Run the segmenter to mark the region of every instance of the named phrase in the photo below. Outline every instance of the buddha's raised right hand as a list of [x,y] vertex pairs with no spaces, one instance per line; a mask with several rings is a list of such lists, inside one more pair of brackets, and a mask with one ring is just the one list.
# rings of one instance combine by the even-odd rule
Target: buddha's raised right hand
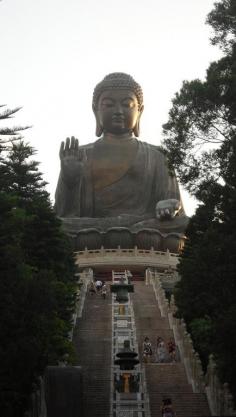
[[71,138],[67,137],[65,143],[64,140],[61,144],[59,154],[61,162],[61,168],[63,175],[64,179],[71,181],[75,181],[81,173],[83,167],[86,160],[86,155],[84,151],[79,150],[79,141],[73,135]]

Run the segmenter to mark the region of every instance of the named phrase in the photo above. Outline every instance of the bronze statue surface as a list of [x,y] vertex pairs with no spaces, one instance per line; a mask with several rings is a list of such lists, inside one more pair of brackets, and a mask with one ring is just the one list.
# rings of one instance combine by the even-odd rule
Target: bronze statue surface
[[177,252],[188,221],[182,205],[177,180],[173,173],[169,172],[166,159],[160,148],[137,139],[139,135],[139,123],[143,108],[143,97],[141,88],[129,75],[122,73],[113,73],[105,77],[103,81],[96,86],[93,97],[93,109],[96,119],[96,133],[99,138],[96,142],[79,147],[78,140],[73,137],[62,142],[60,150],[61,170],[56,191],[55,208],[57,215],[63,219],[64,228],[70,235],[74,236],[76,249],[82,250],[85,246],[89,249],[95,249],[101,246],[130,248],[136,245],[141,248],[148,249],[152,246],[157,250],[163,250],[167,248],[171,251]]

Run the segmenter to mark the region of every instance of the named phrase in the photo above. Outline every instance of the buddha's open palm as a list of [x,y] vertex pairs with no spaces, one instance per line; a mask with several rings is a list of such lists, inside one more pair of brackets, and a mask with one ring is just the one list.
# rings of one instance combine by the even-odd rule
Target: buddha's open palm
[[64,175],[69,178],[78,177],[83,167],[84,163],[86,159],[86,155],[84,151],[79,150],[79,141],[73,135],[71,138],[67,137],[65,143],[64,140],[61,144],[59,155],[60,155],[61,163],[62,170]]
[[179,200],[175,199],[169,199],[167,200],[162,200],[157,203],[156,208],[156,217],[161,220],[164,220],[173,219],[180,210],[181,208],[181,204]]

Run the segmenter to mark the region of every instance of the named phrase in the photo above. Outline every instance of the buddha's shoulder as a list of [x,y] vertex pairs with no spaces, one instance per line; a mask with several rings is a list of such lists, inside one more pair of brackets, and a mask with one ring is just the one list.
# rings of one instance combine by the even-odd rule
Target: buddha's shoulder
[[162,155],[165,155],[164,149],[160,146],[152,144],[148,142],[141,140],[143,141],[139,141],[140,145],[141,143],[143,147],[150,149],[150,151],[152,151]]
[[[165,153],[161,146],[155,145],[150,143],[143,140],[140,140],[135,138],[139,146],[144,149],[148,150],[161,156],[165,156]],[[99,139],[95,141],[84,145],[80,145],[80,149],[85,150],[86,152],[86,153],[91,151],[93,150],[95,146],[102,146],[104,145],[104,141],[101,139]]]
[[81,145],[80,144],[80,149],[89,150],[89,149],[93,149],[94,145],[94,143],[87,143],[89,144]]
[[85,153],[87,159],[90,160],[92,158],[94,146],[94,142],[82,145],[79,146],[79,151],[83,153]]
[[80,149],[89,150],[87,151],[92,150],[94,149],[94,147],[101,145],[105,144],[104,143],[104,141],[100,138],[98,139],[93,142],[87,143],[89,144],[80,145]]

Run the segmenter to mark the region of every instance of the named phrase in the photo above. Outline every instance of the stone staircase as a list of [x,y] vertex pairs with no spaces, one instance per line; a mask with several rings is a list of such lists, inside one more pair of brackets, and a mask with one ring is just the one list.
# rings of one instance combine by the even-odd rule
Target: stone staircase
[[[162,399],[166,396],[171,397],[177,417],[203,417],[210,416],[209,410],[205,394],[193,393],[192,387],[188,382],[184,366],[179,360],[175,363],[157,364],[155,354],[156,337],[160,335],[166,342],[173,334],[167,318],[161,316],[152,286],[146,285],[144,281],[134,281],[135,291],[131,296],[133,303],[139,351],[141,360],[142,344],[145,336],[149,336],[154,352],[151,363],[144,365],[149,396],[151,417],[159,417]],[[74,342],[78,356],[78,365],[82,366],[83,372],[83,417],[110,417],[111,373],[111,295],[109,291],[105,300],[99,295],[86,295],[82,317],[78,319],[74,334]]]
[[82,317],[78,319],[74,334],[74,342],[78,358],[78,365],[82,366],[83,374],[83,417],[108,417],[110,412],[110,397],[111,375],[111,296],[109,292],[105,301],[100,294],[87,295],[85,301]]
[[[99,279],[103,281],[111,281],[112,277],[112,270],[107,270],[105,271],[95,271],[94,276],[97,278],[95,279]],[[144,272],[142,272],[135,270],[131,269],[132,277],[132,281],[144,281]],[[120,268],[116,270],[120,272]],[[114,268],[113,270],[116,271]],[[127,267],[126,269],[128,269]]]
[[173,333],[169,326],[168,319],[161,316],[152,286],[146,286],[144,282],[135,282],[135,293],[132,295],[137,331],[140,355],[142,351],[142,342],[147,335],[152,343],[154,353],[150,364],[145,364],[146,377],[150,403],[151,417],[157,417],[161,415],[160,410],[163,397],[170,397],[172,401],[177,417],[200,417],[210,416],[210,412],[205,394],[193,393],[192,387],[188,382],[184,367],[179,358],[179,362],[160,364],[156,363],[155,350],[157,336],[161,336],[166,343],[170,337],[173,337]]

